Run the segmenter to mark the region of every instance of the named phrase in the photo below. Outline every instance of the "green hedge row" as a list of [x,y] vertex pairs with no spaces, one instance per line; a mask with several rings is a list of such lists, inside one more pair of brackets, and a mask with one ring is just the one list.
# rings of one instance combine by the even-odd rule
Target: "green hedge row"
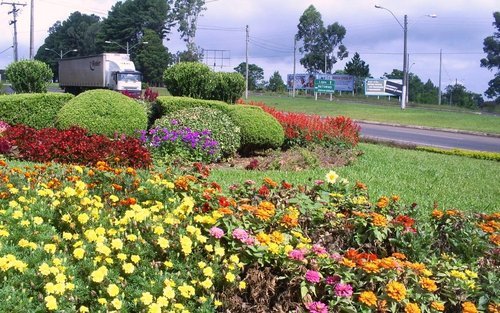
[[450,149],[450,150],[432,147],[422,146],[418,146],[414,149],[418,150],[436,153],[451,155],[464,156],[472,158],[489,160],[498,161],[500,162],[500,153],[493,152],[475,151],[459,149]]
[[32,93],[28,94],[0,95],[0,120],[4,121],[10,124],[23,124],[38,129],[49,127],[55,127],[56,123],[56,117],[59,111],[65,104],[71,100],[74,96],[70,94],[56,93]]

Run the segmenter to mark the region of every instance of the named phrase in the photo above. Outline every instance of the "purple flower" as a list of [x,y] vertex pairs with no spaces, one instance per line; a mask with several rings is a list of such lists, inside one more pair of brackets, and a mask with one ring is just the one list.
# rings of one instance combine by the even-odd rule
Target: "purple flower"
[[210,235],[218,239],[220,239],[223,235],[224,237],[224,231],[220,228],[213,226],[209,231]]
[[332,275],[334,276],[330,276],[326,277],[326,284],[330,285],[334,285],[338,284],[341,280],[340,276],[336,275]]
[[304,306],[306,306],[310,313],[328,313],[328,307],[327,305],[323,303],[318,301],[316,301],[308,303]]
[[241,241],[241,242],[245,242],[248,238],[249,237],[247,232],[243,229],[239,228],[237,228],[233,230],[232,235],[235,238]]
[[335,292],[338,297],[350,297],[353,293],[353,289],[351,285],[342,283],[338,283],[335,287]]
[[308,270],[305,275],[305,278],[308,282],[313,283],[319,283],[321,279],[321,275],[319,272],[312,270]]
[[300,261],[304,260],[305,256],[304,255],[304,251],[301,249],[295,249],[291,251],[288,254],[289,257],[294,260]]

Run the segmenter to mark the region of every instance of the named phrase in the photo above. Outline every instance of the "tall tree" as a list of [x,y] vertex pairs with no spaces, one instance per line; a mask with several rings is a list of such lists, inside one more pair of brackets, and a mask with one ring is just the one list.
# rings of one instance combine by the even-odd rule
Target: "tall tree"
[[500,12],[498,11],[493,14],[495,20],[492,24],[496,29],[493,35],[488,37],[484,39],[483,46],[484,44],[483,51],[487,54],[486,58],[481,59],[481,67],[485,67],[493,71],[496,67],[496,72],[493,79],[489,83],[489,88],[485,91],[485,95],[486,95],[490,98],[495,98],[496,96],[495,102],[500,105]]
[[[45,40],[43,45],[41,45],[36,54],[35,59],[45,62],[50,66],[57,80],[58,76],[58,62],[62,50],[63,54],[69,51],[68,56],[92,55],[98,53],[98,48],[96,44],[96,34],[99,32],[101,24],[99,16],[82,14],[78,11],[70,14],[67,20],[62,22],[58,21],[49,29],[49,35]],[[71,51],[76,49],[78,51]]]
[[344,69],[345,73],[351,75],[355,77],[355,93],[361,93],[363,86],[363,82],[365,78],[370,77],[369,65],[359,57],[361,56],[356,52],[351,60],[347,62]]
[[165,70],[172,62],[173,57],[166,47],[164,47],[160,36],[154,31],[146,28],[144,32],[143,40],[149,43],[146,45],[141,45],[138,49],[135,64],[138,70],[142,72],[143,76],[143,81],[155,86],[162,84],[163,79],[162,77]]
[[[264,72],[262,68],[254,64],[249,64],[248,67],[248,89],[251,90],[255,90],[264,78]],[[234,68],[235,71],[241,74],[245,77],[246,75],[246,62],[241,62],[238,66]]]
[[275,71],[271,77],[269,78],[269,82],[267,88],[269,90],[275,92],[283,92],[285,89],[285,84],[279,72],[280,71]]
[[[343,26],[336,22],[325,27],[320,14],[313,5],[310,5],[299,19],[299,24],[297,25],[298,31],[295,37],[296,41],[302,41],[302,45],[298,50],[305,55],[301,58],[300,63],[306,68],[308,72],[315,72],[320,71],[327,72],[331,72],[333,65],[338,61],[348,56],[347,48],[342,43],[346,33],[346,29]],[[336,47],[337,51],[335,52]]]
[[202,11],[206,10],[205,4],[205,0],[176,0],[174,6],[173,10],[173,14],[178,25],[178,31],[183,39],[188,43],[194,43],[194,39],[196,34],[197,26],[197,21],[199,16]]
[[481,106],[483,102],[482,97],[478,94],[476,94],[467,90],[466,87],[460,84],[456,84],[452,85],[448,85],[445,89],[446,91],[443,96],[445,101],[443,101],[453,105],[464,107],[472,108],[477,106]]

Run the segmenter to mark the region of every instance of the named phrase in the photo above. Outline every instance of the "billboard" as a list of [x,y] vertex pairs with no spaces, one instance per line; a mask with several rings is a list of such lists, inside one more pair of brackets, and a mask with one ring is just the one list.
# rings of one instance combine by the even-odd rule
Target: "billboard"
[[382,96],[401,96],[402,92],[402,79],[385,79],[365,79],[365,95]]
[[[333,74],[295,74],[295,90],[314,90],[314,80],[331,80],[335,81],[335,91],[353,91],[354,87],[354,76],[349,75]],[[293,89],[293,74],[287,74],[287,87],[289,90]]]

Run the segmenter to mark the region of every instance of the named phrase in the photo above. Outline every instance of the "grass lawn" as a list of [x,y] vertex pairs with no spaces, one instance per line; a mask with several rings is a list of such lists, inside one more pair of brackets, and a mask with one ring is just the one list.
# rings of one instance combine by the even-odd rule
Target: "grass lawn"
[[[380,196],[398,194],[404,204],[417,203],[419,209],[424,216],[431,211],[435,200],[441,209],[457,208],[465,211],[484,212],[491,212],[498,211],[500,207],[500,189],[498,185],[498,177],[500,177],[500,162],[480,160],[457,156],[442,155],[419,151],[407,150],[371,144],[359,144],[360,149],[364,152],[355,163],[345,167],[335,169],[340,175],[351,182],[360,181],[367,184],[371,198],[376,198]],[[284,180],[296,184],[302,184],[319,179],[323,179],[328,170],[322,169],[307,170],[300,172],[266,171],[251,171],[228,169],[212,171],[212,179],[227,187],[233,183],[240,183],[248,179],[252,179],[260,183],[265,176],[278,181]]]
[[323,115],[343,115],[358,120],[374,121],[381,122],[423,126],[473,131],[500,134],[500,117],[491,115],[482,115],[475,112],[466,112],[435,110],[441,108],[436,105],[434,110],[428,106],[420,108],[408,108],[402,111],[394,100],[395,105],[381,105],[339,102],[333,102],[323,99],[316,101],[310,97],[297,97],[293,98],[286,95],[280,96],[267,96],[253,96],[248,99],[252,101],[261,101],[268,105],[283,111],[303,112],[307,113]]

